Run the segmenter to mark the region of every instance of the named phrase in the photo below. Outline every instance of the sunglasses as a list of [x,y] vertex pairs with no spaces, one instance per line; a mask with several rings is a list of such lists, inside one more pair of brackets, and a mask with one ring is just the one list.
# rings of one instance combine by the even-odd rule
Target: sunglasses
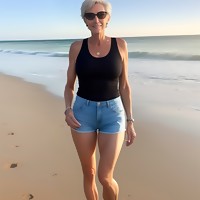
[[98,12],[97,14],[93,13],[85,13],[84,17],[88,20],[93,20],[95,17],[96,15],[98,18],[99,19],[103,19],[107,16],[107,12],[103,11]]

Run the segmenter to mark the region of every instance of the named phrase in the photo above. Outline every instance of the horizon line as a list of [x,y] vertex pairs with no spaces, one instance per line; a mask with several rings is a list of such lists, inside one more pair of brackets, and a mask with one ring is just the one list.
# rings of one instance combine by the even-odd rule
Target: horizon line
[[[62,40],[78,40],[83,38],[47,38],[45,39],[12,39],[0,40],[0,42],[13,42],[17,41],[15,42],[22,41],[47,41]],[[172,34],[166,35],[142,35],[138,36],[140,35],[136,36],[119,36],[117,37],[123,38],[139,38],[144,37],[142,38],[149,37],[173,37],[180,36],[178,37],[183,36],[200,36],[200,33],[196,34],[179,34],[175,35],[177,34],[173,35]],[[112,37],[116,37],[117,36],[110,36]]]

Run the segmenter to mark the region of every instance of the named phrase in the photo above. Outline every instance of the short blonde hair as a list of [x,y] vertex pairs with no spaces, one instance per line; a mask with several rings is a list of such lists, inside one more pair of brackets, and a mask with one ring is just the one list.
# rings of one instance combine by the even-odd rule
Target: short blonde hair
[[110,15],[111,15],[112,8],[110,3],[108,1],[102,0],[86,0],[82,3],[81,10],[81,16],[84,20],[84,16],[87,11],[88,10],[92,8],[95,4],[99,4],[98,3],[103,5],[105,9],[106,12]]

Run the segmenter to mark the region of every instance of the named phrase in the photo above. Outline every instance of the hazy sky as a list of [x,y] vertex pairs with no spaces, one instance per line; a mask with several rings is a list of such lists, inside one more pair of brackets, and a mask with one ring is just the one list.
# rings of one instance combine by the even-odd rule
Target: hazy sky
[[[80,7],[83,0],[0,0],[0,40],[19,39],[45,39],[78,38],[89,36],[89,32],[82,20],[80,16]],[[112,16],[107,29],[107,34],[114,36],[134,36],[161,35],[200,34],[200,0],[110,0],[113,8]]]

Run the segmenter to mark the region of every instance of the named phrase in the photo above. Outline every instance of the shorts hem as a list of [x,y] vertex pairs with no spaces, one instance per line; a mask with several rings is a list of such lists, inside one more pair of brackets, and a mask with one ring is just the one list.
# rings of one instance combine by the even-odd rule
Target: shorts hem
[[83,131],[71,128],[73,130],[77,132],[78,133],[97,133],[97,131],[93,130],[87,131]]
[[99,133],[104,134],[111,134],[115,135],[113,134],[125,133],[126,129],[122,129],[124,130],[120,130],[116,132],[111,132],[99,131]]

